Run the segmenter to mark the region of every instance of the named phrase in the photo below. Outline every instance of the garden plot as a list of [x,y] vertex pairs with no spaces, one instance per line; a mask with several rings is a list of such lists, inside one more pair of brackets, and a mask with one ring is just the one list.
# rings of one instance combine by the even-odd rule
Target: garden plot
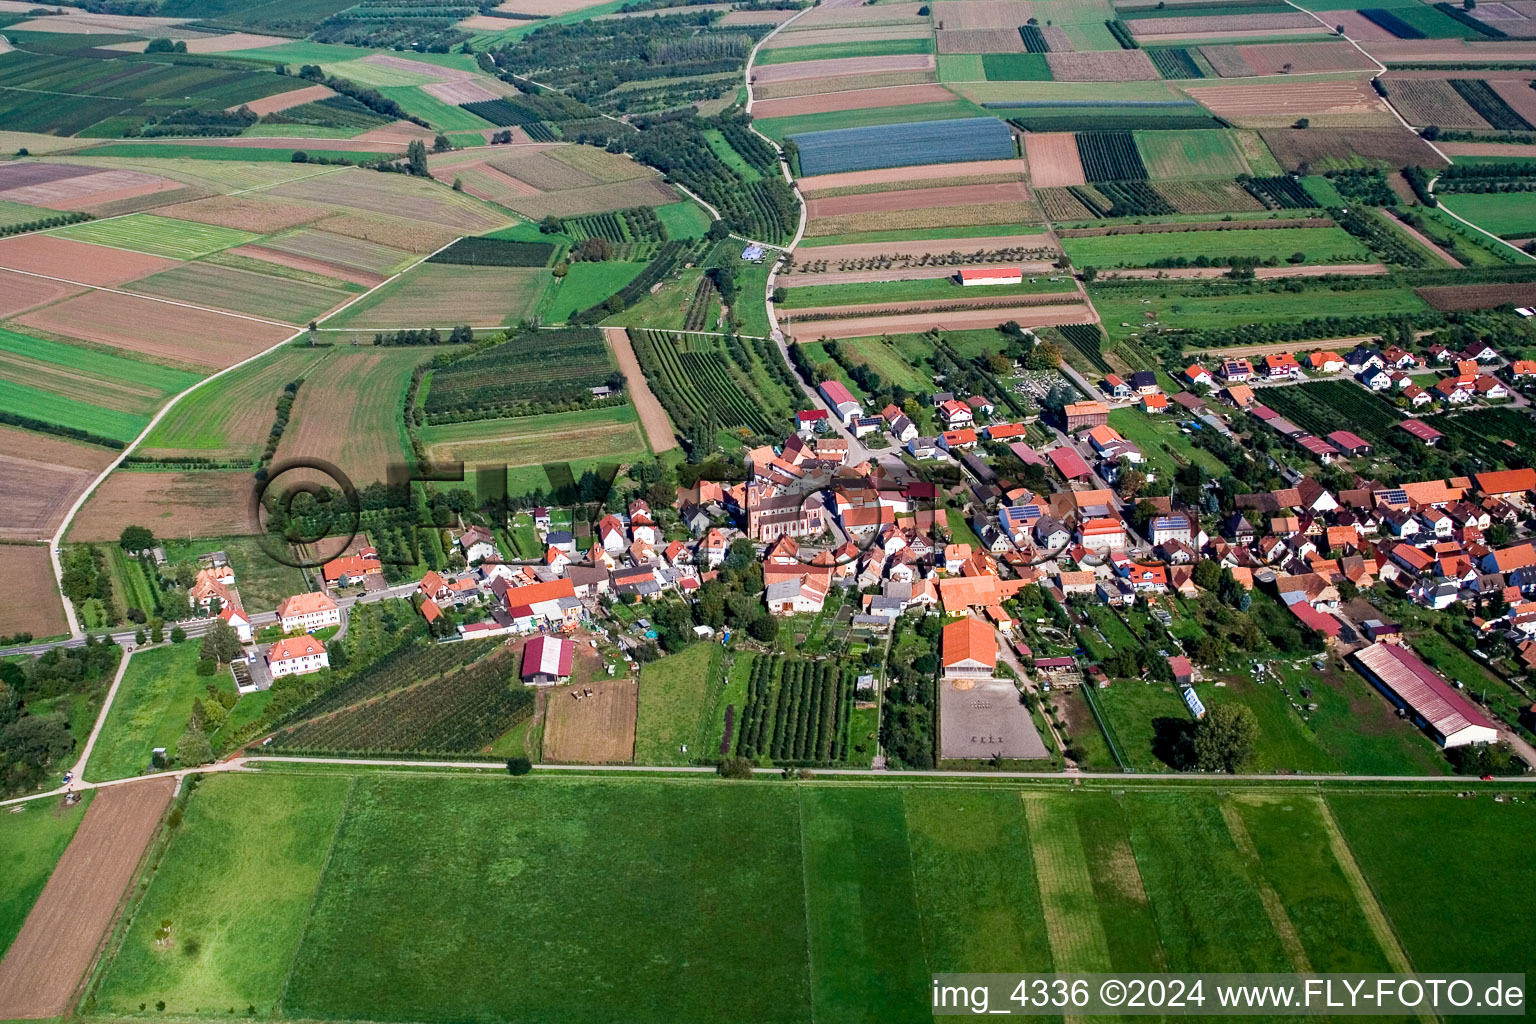
[[177,261],[158,256],[95,245],[45,234],[30,234],[0,241],[0,267],[28,274],[36,274],[90,285],[113,286],[175,266]]
[[[579,687],[559,687],[549,691],[547,697],[547,714],[542,750],[543,758],[552,762],[596,764],[631,761],[634,752],[638,695],[638,687],[633,680],[600,678]],[[579,645],[577,657],[585,661],[589,649]]]
[[498,327],[531,317],[550,276],[544,268],[478,267],[423,263],[325,323],[327,327],[346,327],[369,330],[382,329],[445,328],[461,324],[477,327]]
[[945,162],[1005,159],[1014,155],[1012,136],[1006,124],[994,118],[974,118],[895,124],[806,133],[790,136],[799,146],[801,173],[812,176],[831,173]]
[[1109,82],[1154,81],[1161,77],[1144,51],[1137,50],[1090,52],[1052,52],[1044,55],[1054,79],[1060,82]]

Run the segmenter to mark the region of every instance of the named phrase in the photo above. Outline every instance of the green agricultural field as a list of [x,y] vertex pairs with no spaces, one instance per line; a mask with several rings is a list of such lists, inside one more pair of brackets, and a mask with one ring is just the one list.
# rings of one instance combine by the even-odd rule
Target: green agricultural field
[[97,407],[86,402],[0,378],[0,410],[59,425],[86,431],[100,438],[108,438],[125,442],[134,438],[149,421],[149,416]]
[[1331,756],[1340,771],[1353,774],[1380,775],[1433,775],[1449,773],[1451,767],[1438,748],[1425,734],[1397,716],[1388,702],[1358,673],[1342,670],[1331,664],[1319,675],[1307,660],[1296,665],[1273,663],[1295,696],[1302,687],[1310,688],[1312,694],[1304,699],[1317,707],[1306,716],[1306,724],[1324,750]]
[[133,214],[122,217],[78,224],[52,230],[50,234],[82,241],[178,259],[188,260],[251,242],[262,236],[250,232],[145,214]]
[[789,289],[785,302],[778,304],[781,309],[798,309],[835,305],[956,299],[973,297],[1027,295],[1059,293],[1064,295],[1077,292],[1073,279],[1060,277],[1053,282],[1043,275],[1016,285],[979,286],[963,287],[949,277],[833,285],[813,285]]
[[761,173],[749,164],[728,142],[721,131],[717,129],[706,129],[703,133],[711,151],[734,172],[747,182],[754,182],[761,179]]
[[[709,704],[710,690],[720,672],[723,649],[715,643],[699,643],[680,653],[651,662],[642,668],[639,686],[639,706],[636,730],[635,761],[641,764],[687,763],[710,754],[701,748],[705,740],[701,730]],[[686,754],[680,749],[686,744],[691,749]]]
[[1304,254],[1306,264],[1369,261],[1372,257],[1360,242],[1337,226],[1317,228],[1264,228],[1215,231],[1185,231],[1093,236],[1061,239],[1062,248],[1078,266],[1115,267],[1142,267],[1155,265],[1162,260],[1182,258],[1192,260],[1202,255],[1211,259],[1245,257],[1286,261],[1297,252]]
[[[426,427],[419,432],[433,462],[462,461],[471,465],[501,464],[539,468],[546,463],[585,460],[606,463],[627,461],[646,452],[646,444],[638,426],[633,406],[627,405],[512,419],[486,420]],[[540,480],[537,485],[548,487],[548,480]]]
[[[231,1003],[272,1019],[448,1022],[469,1019],[662,1022],[928,1020],[928,974],[946,971],[1337,971],[1529,969],[1530,956],[1518,890],[1530,804],[1385,791],[1216,788],[1086,783],[1070,794],[1054,786],[755,782],[408,774],[300,775],[269,769],[258,776],[220,775],[198,787],[119,948],[108,955],[94,992],[104,1013],[129,1013],[153,999],[181,1018],[222,1014]],[[170,920],[170,941],[157,948],[153,932]],[[1425,878],[1434,879],[1441,899],[1423,900]]]
[[1454,194],[1442,196],[1441,203],[1449,210],[1482,228],[1503,238],[1524,238],[1536,234],[1536,193],[1497,193],[1493,194]]
[[263,273],[227,267],[198,260],[141,279],[128,286],[132,291],[249,315],[262,316],[301,326],[353,297],[353,293],[337,288],[286,279]]
[[[1149,295],[1137,290],[1102,289],[1089,286],[1089,292],[1112,341],[1118,341],[1137,331],[1137,327],[1121,327],[1122,323],[1138,324],[1146,312],[1153,312],[1165,327],[1188,329],[1214,329],[1295,318],[1297,314],[1296,295],[1271,293],[1202,296],[1168,295]],[[1376,314],[1423,312],[1428,306],[1408,288],[1383,288],[1374,290],[1338,292],[1308,291],[1305,297],[1307,316],[1356,316],[1364,309]]]
[[397,103],[408,113],[428,121],[435,128],[441,131],[474,130],[496,127],[491,123],[461,107],[447,103],[414,86],[380,87],[380,92]]
[[978,54],[942,54],[937,56],[937,70],[940,83],[984,81],[986,77],[983,62],[983,56]]
[[165,415],[146,439],[141,449],[144,453],[171,460],[180,454],[223,461],[255,461],[263,446],[275,412],[275,404],[285,385],[311,371],[316,364],[335,354],[336,350],[290,346],[202,385],[181,400]]
[[983,77],[988,81],[1051,81],[1053,76],[1044,54],[1028,53],[981,54]]
[[0,814],[0,873],[7,881],[0,890],[0,956],[6,951],[15,938],[78,826],[93,795],[88,790],[74,807],[65,808],[59,798],[41,799],[17,805]]
[[869,242],[892,241],[915,241],[980,237],[999,237],[1021,234],[1038,234],[1041,230],[1040,224],[988,224],[951,227],[900,229],[827,236],[805,237],[796,249],[813,249],[818,247]]
[[152,750],[162,746],[174,758],[177,741],[187,727],[194,699],[206,698],[209,684],[231,693],[235,684],[226,670],[207,677],[195,673],[200,651],[200,641],[190,640],[181,643],[134,653],[84,773],[92,781],[131,777],[149,770]]
[[765,119],[754,122],[754,126],[765,135],[779,142],[788,136],[808,132],[900,123],[990,116],[988,112],[963,98],[949,101],[896,107],[877,107]]
[[753,66],[762,66],[830,59],[934,53],[934,41],[931,37],[910,39],[875,40],[770,49],[759,51]]
[[658,217],[666,229],[669,239],[679,239],[703,237],[707,231],[711,222],[710,214],[688,199],[654,208]]
[[885,380],[896,386],[903,387],[917,394],[932,388],[933,377],[920,366],[914,366],[896,346],[882,338],[872,337],[858,339],[848,339],[840,342],[840,346],[849,356],[853,362],[867,365]]
[[646,264],[639,262],[608,261],[575,263],[570,264],[568,273],[550,291],[541,306],[542,319],[549,323],[564,323],[574,314],[603,302],[621,290],[644,270]]
[[1152,180],[1187,178],[1232,178],[1248,172],[1249,168],[1232,135],[1225,131],[1189,130],[1185,131],[1139,131],[1134,134],[1137,148]]
[[[171,856],[155,875],[98,994],[99,1006],[109,1012],[133,1013],[140,1004],[164,998],[185,1012],[254,1004],[263,1015],[273,1007],[298,948],[306,917],[351,788],[351,780],[338,776],[272,775],[246,780],[215,776],[204,779],[189,804]],[[155,936],[163,921],[171,921],[170,940],[162,944]],[[187,898],[202,889],[201,898]]]

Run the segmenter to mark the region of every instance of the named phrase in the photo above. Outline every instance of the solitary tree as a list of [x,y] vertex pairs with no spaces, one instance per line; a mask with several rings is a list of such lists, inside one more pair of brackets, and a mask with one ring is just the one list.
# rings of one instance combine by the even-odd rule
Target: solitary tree
[[529,758],[520,756],[509,758],[506,763],[507,769],[512,776],[522,776],[530,773],[532,769],[532,764]]
[[240,652],[242,646],[237,632],[229,623],[222,619],[217,619],[213,623],[208,632],[204,635],[200,652],[202,657],[224,663],[232,661]]
[[125,552],[136,553],[148,550],[154,546],[154,536],[148,528],[141,526],[131,525],[124,528],[120,535],[120,546]]
[[1234,774],[1240,771],[1252,758],[1258,734],[1258,723],[1255,713],[1246,705],[1232,704],[1221,704],[1209,710],[1197,727],[1194,740],[1194,753],[1198,768],[1209,771],[1223,771]]

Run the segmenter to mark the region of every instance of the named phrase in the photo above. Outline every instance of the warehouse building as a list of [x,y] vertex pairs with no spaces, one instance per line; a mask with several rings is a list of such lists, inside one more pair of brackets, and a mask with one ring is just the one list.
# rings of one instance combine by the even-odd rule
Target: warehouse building
[[1376,643],[1357,652],[1353,657],[1365,676],[1395,704],[1409,713],[1415,722],[1445,748],[1481,743],[1495,743],[1498,738],[1497,730],[1490,720],[1461,693],[1404,646],[1386,643]]

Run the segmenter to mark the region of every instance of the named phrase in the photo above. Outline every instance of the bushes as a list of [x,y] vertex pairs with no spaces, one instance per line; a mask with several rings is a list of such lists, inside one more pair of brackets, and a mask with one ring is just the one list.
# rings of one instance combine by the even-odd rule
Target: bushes
[[1206,77],[1192,57],[1188,49],[1180,47],[1149,47],[1146,51],[1158,73],[1165,79],[1201,79]]
[[1239,178],[1238,182],[1247,192],[1269,209],[1301,209],[1317,207],[1317,202],[1295,178],[1283,176],[1252,178]]
[[1050,51],[1049,45],[1040,29],[1033,25],[1024,25],[1018,29],[1027,53],[1045,53]]
[[1140,45],[1127,25],[1119,19],[1105,21],[1106,27],[1122,49],[1139,49]]
[[689,339],[664,331],[637,330],[630,333],[636,353],[649,382],[682,434],[691,435],[700,424],[711,420],[718,429],[745,428],[759,435],[771,432],[773,424],[732,372],[738,360],[729,358],[711,341],[699,342],[708,350],[692,352]]
[[1450,85],[1482,117],[1495,129],[1510,131],[1529,131],[1536,127],[1512,109],[1483,79],[1449,79]]
[[1334,209],[1329,211],[1340,227],[1363,242],[1386,263],[1407,267],[1423,267],[1430,264],[1432,258],[1420,248],[1409,243],[1408,240],[1367,209],[1350,208],[1347,213],[1342,209]]
[[1400,18],[1389,9],[1367,8],[1358,11],[1362,16],[1400,39],[1425,39],[1427,34]]
[[1098,325],[1090,323],[1064,325],[1054,328],[1055,332],[1074,350],[1084,358],[1090,366],[1102,373],[1110,373],[1112,369],[1101,353],[1104,336]]
[[1325,173],[1326,177],[1343,198],[1353,203],[1375,206],[1397,206],[1399,199],[1382,172],[1376,169],[1354,169]]

